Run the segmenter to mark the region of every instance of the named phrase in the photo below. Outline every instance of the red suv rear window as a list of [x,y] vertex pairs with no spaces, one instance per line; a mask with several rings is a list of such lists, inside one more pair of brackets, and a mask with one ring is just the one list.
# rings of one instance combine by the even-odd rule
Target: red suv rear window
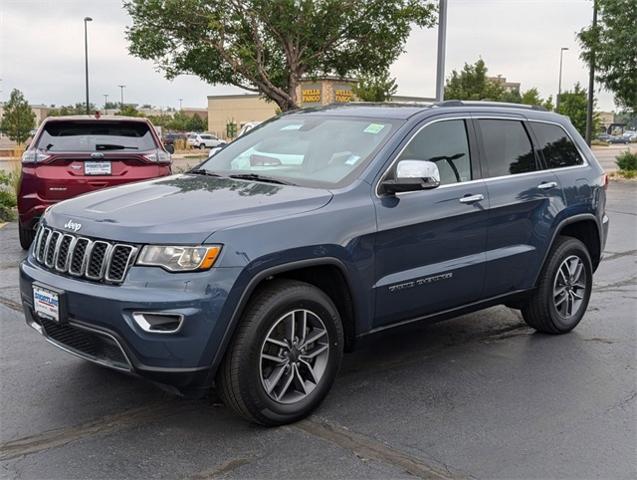
[[146,151],[158,148],[147,124],[142,122],[96,120],[98,121],[51,121],[46,124],[38,142],[37,148],[45,151],[58,152],[126,150],[127,151]]

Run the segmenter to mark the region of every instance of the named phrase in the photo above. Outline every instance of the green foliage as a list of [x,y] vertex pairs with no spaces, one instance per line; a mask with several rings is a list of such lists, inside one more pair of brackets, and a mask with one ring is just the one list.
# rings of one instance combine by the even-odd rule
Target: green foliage
[[117,113],[117,115],[133,117],[136,117],[143,116],[134,106],[128,105],[124,105]]
[[2,118],[0,121],[0,131],[11,139],[19,144],[23,144],[30,136],[30,131],[35,128],[36,123],[36,119],[35,115],[21,91],[15,89],[11,92],[9,100],[4,106],[4,110]]
[[114,110],[119,109],[121,105],[120,102],[117,102],[109,101],[104,104],[104,109],[109,110]]
[[207,118],[205,122],[199,115],[193,114],[189,119],[187,123],[187,131],[202,132],[207,129]]
[[13,173],[7,173],[1,170],[0,171],[0,221],[10,221],[15,219],[16,196],[14,186]]
[[596,30],[591,26],[580,31],[578,37],[583,49],[581,56],[589,65],[594,53],[597,80],[615,95],[615,103],[623,108],[633,112],[637,112],[637,2],[633,0],[596,0],[599,8],[599,17]]
[[[86,115],[86,110],[85,103],[79,102],[74,105],[62,106],[53,108],[48,112],[48,116],[55,116],[78,115]],[[96,110],[100,110],[93,103],[89,103],[89,111],[92,115]]]
[[126,0],[124,6],[132,18],[132,25],[127,31],[130,53],[141,58],[153,60],[169,79],[181,74],[193,74],[212,84],[230,84],[258,93],[276,102],[283,112],[298,107],[296,88],[302,78],[331,74],[342,76],[363,73],[385,71],[402,52],[412,26],[431,27],[436,21],[435,2],[430,0],[217,0]]
[[[586,131],[587,95],[586,89],[582,88],[579,81],[572,91],[561,92],[558,113],[568,116],[575,127],[583,137]],[[593,131],[599,130],[599,119],[597,115],[593,115]]]
[[621,172],[625,172],[629,171],[637,173],[637,153],[633,153],[627,150],[616,157],[616,163]]
[[503,97],[504,91],[503,87],[497,83],[487,78],[487,68],[483,60],[479,59],[472,66],[466,63],[460,72],[453,70],[451,76],[446,82],[444,94],[445,99],[470,100],[488,100],[499,101]]
[[369,74],[360,76],[357,84],[353,89],[354,94],[362,101],[379,102],[389,101],[396,92],[398,88],[395,79],[390,77],[389,70],[378,74]]
[[445,99],[470,100],[486,100],[542,106],[549,110],[553,110],[554,106],[553,107],[552,96],[545,100],[540,97],[537,88],[532,88],[521,93],[518,89],[510,91],[506,89],[496,81],[489,79],[487,75],[488,69],[484,61],[481,58],[471,65],[466,63],[460,72],[453,70],[451,76],[447,81],[445,87]]
[[542,106],[550,111],[554,109],[553,100],[551,95],[546,100],[541,98],[537,89],[534,87],[528,90],[527,90],[521,94],[520,103],[530,105]]

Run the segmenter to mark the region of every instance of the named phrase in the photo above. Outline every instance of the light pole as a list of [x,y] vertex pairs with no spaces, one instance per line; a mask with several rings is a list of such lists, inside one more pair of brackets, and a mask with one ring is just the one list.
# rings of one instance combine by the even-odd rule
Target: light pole
[[124,106],[124,89],[126,85],[118,85],[118,86],[120,89],[120,108],[123,108]]
[[446,35],[447,13],[447,0],[439,0],[439,14],[438,37],[437,65],[436,78],[436,101],[440,102],[444,100],[444,88],[445,66]]
[[182,104],[183,98],[179,98],[179,108],[181,112],[182,109]]
[[86,114],[89,115],[89,91],[88,56],[88,47],[87,24],[88,22],[92,21],[92,17],[86,17],[82,20],[84,21],[84,26],[85,60],[85,74],[86,96]]
[[555,109],[557,113],[559,110],[561,91],[562,81],[563,59],[563,52],[569,50],[569,48],[567,47],[561,47],[560,52],[560,64],[559,69],[558,90],[558,94],[556,100],[556,107]]
[[[595,51],[593,46],[590,53],[589,76],[587,109],[585,139],[588,145],[591,145],[593,125],[594,84],[595,78]],[[597,0],[593,0],[593,7],[592,30],[597,39]],[[597,45],[596,41],[593,45]]]
[[106,94],[103,94],[104,98],[104,112],[106,115],[107,111],[108,97],[110,95]]

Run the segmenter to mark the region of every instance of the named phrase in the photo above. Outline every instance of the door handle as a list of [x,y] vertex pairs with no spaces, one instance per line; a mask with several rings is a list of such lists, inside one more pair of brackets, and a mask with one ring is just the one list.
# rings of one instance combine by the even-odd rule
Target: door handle
[[543,190],[548,190],[557,187],[557,183],[553,181],[549,182],[543,182],[540,184],[539,184],[537,188]]
[[471,203],[478,202],[484,200],[484,196],[481,194],[477,194],[473,195],[467,195],[460,198],[459,201],[462,203]]

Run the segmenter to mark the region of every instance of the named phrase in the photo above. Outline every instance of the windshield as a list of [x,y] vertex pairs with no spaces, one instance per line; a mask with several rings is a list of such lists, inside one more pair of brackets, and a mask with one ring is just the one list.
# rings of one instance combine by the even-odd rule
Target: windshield
[[266,123],[234,141],[203,164],[198,168],[223,175],[234,175],[256,179],[262,177],[305,186],[329,187],[344,184],[360,170],[388,137],[398,123],[394,121],[298,114],[285,116]]
[[38,142],[37,148],[44,151],[59,152],[75,152],[115,150],[136,151],[147,151],[157,148],[153,137],[147,124],[143,122],[95,120],[97,121],[51,121],[46,124]]

